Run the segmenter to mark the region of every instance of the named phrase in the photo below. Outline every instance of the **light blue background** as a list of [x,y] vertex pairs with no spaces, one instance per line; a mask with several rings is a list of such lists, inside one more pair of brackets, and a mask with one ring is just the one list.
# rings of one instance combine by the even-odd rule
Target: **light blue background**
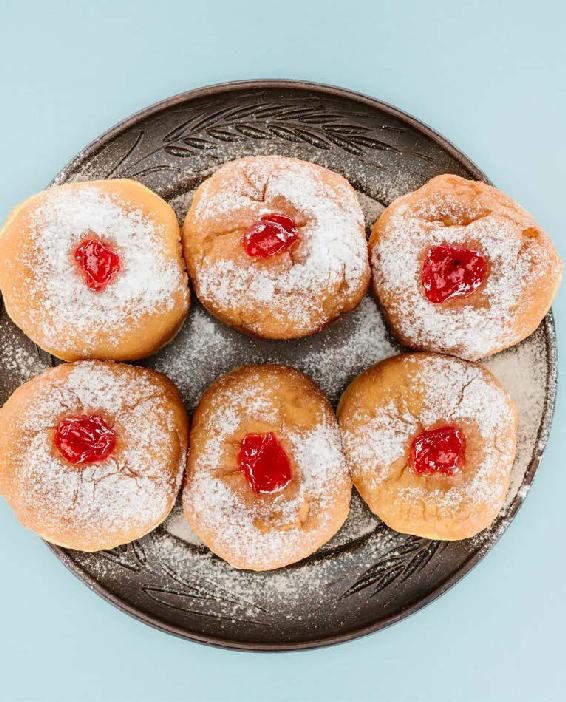
[[[302,78],[341,85],[381,98],[424,120],[459,146],[501,187],[534,213],[566,258],[565,205],[566,165],[566,70],[565,14],[559,1],[443,2],[310,2],[144,1],[0,1],[0,220],[15,203],[41,188],[85,144],[125,116],[157,100],[197,86],[230,80],[263,77]],[[491,554],[458,586],[428,608],[391,629],[339,647],[304,653],[263,655],[221,651],[173,638],[134,621],[97,597],[66,571],[38,539],[21,528],[3,501],[0,505],[0,700],[53,702],[129,702],[197,700],[312,700],[383,700],[387,702],[563,701],[566,676],[564,633],[566,623],[564,546],[566,478],[564,457],[565,391],[559,393],[553,435],[537,480],[518,518]],[[563,369],[566,362],[566,289],[555,304]]]

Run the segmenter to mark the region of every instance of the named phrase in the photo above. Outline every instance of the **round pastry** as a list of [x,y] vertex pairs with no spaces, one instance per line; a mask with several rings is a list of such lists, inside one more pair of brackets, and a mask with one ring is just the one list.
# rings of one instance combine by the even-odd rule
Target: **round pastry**
[[443,175],[434,178],[421,188],[395,200],[374,224],[369,243],[375,293],[395,334],[403,344],[415,349],[444,352],[470,360],[476,360],[516,344],[534,331],[549,309],[561,277],[562,265],[552,243],[531,216],[508,197],[491,186],[452,175]]
[[146,535],[166,518],[173,506],[179,490],[185,464],[188,432],[186,413],[176,388],[164,375],[148,369],[99,361],[86,361],[57,366],[34,378],[16,390],[0,411],[0,489],[21,522],[48,541],[65,547],[86,551],[109,549]]
[[305,558],[326,542],[338,531],[348,514],[351,490],[351,481],[342,451],[338,427],[332,408],[317,386],[296,369],[272,365],[260,365],[239,368],[219,378],[203,394],[192,421],[187,477],[183,493],[184,512],[191,528],[213,552],[235,567],[260,571],[278,568]]
[[168,342],[178,331],[188,310],[189,294],[180,243],[180,233],[175,213],[167,203],[141,184],[130,180],[110,180],[67,184],[53,187],[30,198],[12,212],[0,234],[0,286],[7,312],[16,324],[43,349],[64,360],[76,360],[88,358],[131,360],[149,355]]
[[226,164],[198,188],[184,224],[183,243],[186,261],[198,298],[209,311],[223,322],[253,335],[274,339],[289,339],[313,334],[358,304],[367,289],[370,275],[363,215],[354,190],[342,176],[315,164],[280,156],[245,157]]
[[345,454],[350,464],[354,484],[372,511],[394,530],[431,539],[456,540],[471,537],[491,524],[503,505],[508,491],[516,449],[517,415],[513,402],[496,378],[484,367],[446,356],[424,353],[398,355],[379,363],[357,377],[344,392],[339,405],[338,414]]

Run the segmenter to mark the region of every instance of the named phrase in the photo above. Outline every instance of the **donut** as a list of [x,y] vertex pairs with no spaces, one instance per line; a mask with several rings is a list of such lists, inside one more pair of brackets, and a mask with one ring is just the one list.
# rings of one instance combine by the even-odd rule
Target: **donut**
[[223,322],[251,335],[272,339],[289,339],[314,334],[358,304],[368,287],[370,274],[363,215],[354,190],[342,176],[312,163],[280,156],[259,156],[242,158],[225,164],[197,189],[183,226],[183,247],[188,269],[198,298],[208,311]]
[[293,368],[273,365],[241,367],[220,377],[204,393],[192,419],[187,475],[182,497],[184,513],[191,528],[214,553],[236,568],[263,571],[282,567],[307,557],[332,537],[345,521],[349,510],[351,481],[342,451],[338,426],[331,406],[317,386],[307,377]]
[[110,549],[138,538],[151,531],[167,517],[179,491],[186,460],[188,426],[184,408],[176,388],[165,376],[149,369],[100,361],[85,361],[60,365],[37,376],[17,389],[0,410],[0,490],[22,524],[53,544],[83,551]]
[[432,539],[452,541],[471,537],[489,526],[502,508],[509,488],[511,471],[516,451],[517,413],[512,401],[497,379],[485,367],[451,357],[428,353],[414,353],[395,356],[372,367],[354,379],[345,391],[339,403],[338,416],[344,449],[352,474],[354,485],[372,512],[395,531]]
[[176,215],[167,203],[141,184],[131,180],[102,180],[55,186],[28,199],[12,212],[0,233],[0,288],[9,317],[40,347],[58,358],[69,361],[87,359],[134,360],[155,352],[175,335],[185,318],[189,304],[189,295]]
[[420,189],[394,200],[374,224],[369,242],[374,290],[393,332],[404,345],[413,349],[446,353],[470,360],[477,360],[514,345],[530,335],[538,326],[550,307],[561,277],[562,265],[553,244],[530,215],[510,198],[492,186],[451,175],[442,175],[432,179]]

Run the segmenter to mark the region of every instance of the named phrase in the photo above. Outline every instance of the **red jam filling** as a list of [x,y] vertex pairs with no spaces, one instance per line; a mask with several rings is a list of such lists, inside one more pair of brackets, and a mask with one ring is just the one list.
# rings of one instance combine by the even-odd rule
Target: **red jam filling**
[[485,277],[486,269],[486,260],[479,252],[468,249],[461,249],[446,245],[432,247],[427,253],[422,269],[421,282],[423,286],[426,298],[433,303],[441,303],[451,298],[466,297],[473,293],[482,283]]
[[287,251],[296,241],[299,235],[295,222],[291,218],[281,214],[274,213],[264,215],[257,221],[252,224],[243,237],[242,243],[247,254],[252,257],[265,258]]
[[424,475],[438,473],[450,476],[461,470],[464,462],[465,450],[465,438],[461,430],[450,426],[446,426],[425,431],[418,435],[412,442],[409,461],[411,467],[417,474]]
[[291,471],[289,461],[284,449],[277,439],[274,433],[270,432],[263,434],[246,434],[240,442],[239,467],[244,473],[253,491],[257,493],[272,493],[285,487],[291,480]]
[[120,269],[120,258],[113,250],[99,240],[95,239],[86,239],[76,249],[74,253],[74,257],[82,272],[86,283],[89,288],[96,292],[102,292]]
[[56,429],[54,440],[56,447],[64,458],[74,465],[87,464],[104,460],[111,454],[115,447],[116,441],[115,433],[99,415],[66,418],[60,421]]

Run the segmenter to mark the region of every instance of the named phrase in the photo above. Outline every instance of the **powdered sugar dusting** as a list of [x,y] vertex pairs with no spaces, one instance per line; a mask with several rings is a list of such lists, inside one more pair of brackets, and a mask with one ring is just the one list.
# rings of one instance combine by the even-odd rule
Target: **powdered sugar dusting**
[[[499,211],[476,213],[477,218],[464,225],[445,226],[441,216],[446,209],[446,199],[436,192],[419,208],[405,202],[392,205],[394,209],[379,240],[372,249],[371,256],[375,285],[387,300],[399,330],[414,346],[451,353],[472,360],[478,359],[505,345],[516,343],[517,333],[514,323],[519,309],[526,299],[525,289],[535,287],[538,280],[548,275],[552,266],[549,253],[532,239],[525,245],[521,230],[537,226],[527,213],[518,221],[519,214],[511,218]],[[420,283],[423,250],[439,245],[470,246],[470,242],[488,257],[490,269],[482,294],[483,304],[465,304],[454,308],[449,305],[432,304],[422,294]],[[452,215],[466,216],[458,200],[448,200]]]
[[257,208],[258,196],[263,201],[257,216],[279,210],[282,204],[296,212],[301,221],[299,242],[287,268],[244,265],[227,257],[211,262],[206,257],[197,263],[195,279],[200,298],[222,309],[247,309],[257,303],[268,305],[271,316],[282,321],[292,320],[301,334],[309,333],[321,326],[328,318],[328,296],[346,300],[364,286],[367,278],[367,254],[363,234],[363,217],[358,201],[347,184],[335,183],[332,189],[324,180],[319,169],[311,164],[289,159],[264,157],[240,164],[237,181],[239,188],[214,190],[208,181],[202,185],[202,194],[194,213],[195,220],[204,222],[249,209],[251,202]]
[[10,392],[31,378],[49,367],[47,355],[42,352],[28,339],[24,339],[8,317],[4,315],[0,319],[0,373]]
[[344,431],[342,435],[344,445],[347,450],[352,462],[357,464],[378,465],[383,466],[382,470],[372,471],[372,482],[376,485],[387,478],[389,466],[404,455],[408,439],[414,434],[418,427],[418,421],[407,412],[399,412],[395,404],[391,401],[383,407],[378,408],[371,419],[364,424],[362,441],[358,433]]
[[332,329],[313,345],[305,344],[304,353],[299,356],[299,367],[316,381],[332,400],[337,401],[337,389],[343,390],[351,379],[371,365],[397,353],[399,348],[389,335],[378,307],[372,295],[366,295],[344,323],[342,329]]
[[261,500],[246,501],[218,470],[234,470],[231,464],[225,466],[225,449],[244,421],[260,420],[274,427],[281,427],[284,420],[272,391],[262,378],[249,376],[250,388],[218,386],[206,414],[199,419],[199,432],[204,441],[194,459],[188,483],[183,493],[184,506],[204,533],[213,533],[217,550],[230,552],[237,561],[253,562],[256,568],[268,568],[286,558],[292,561],[294,553],[303,551],[305,542],[310,543],[317,533],[325,534],[336,519],[336,509],[342,510],[345,494],[349,502],[349,474],[342,452],[339,431],[334,417],[323,415],[312,429],[285,426],[281,430],[287,452],[294,468],[293,493],[283,492],[274,496],[268,503]]
[[[47,197],[33,214],[34,247],[28,262],[35,274],[28,284],[30,293],[36,295],[40,303],[36,321],[45,339],[63,352],[75,351],[77,333],[81,336],[82,352],[87,355],[94,347],[102,329],[118,345],[127,326],[144,315],[153,315],[173,308],[173,296],[186,289],[185,277],[177,260],[167,260],[163,253],[162,235],[151,220],[139,209],[126,209],[118,199],[93,185],[73,190],[55,188],[47,192]],[[73,259],[72,252],[89,233],[113,244],[121,258],[121,272],[105,290],[95,293],[86,286]]]
[[[84,361],[74,366],[67,379],[38,385],[33,406],[21,419],[20,432],[32,439],[22,444],[24,450],[11,458],[18,463],[15,492],[20,509],[35,511],[42,533],[48,538],[57,534],[62,524],[78,533],[82,532],[88,541],[103,533],[110,543],[127,530],[148,530],[165,515],[178,489],[184,467],[185,453],[181,449],[181,457],[175,474],[171,476],[169,444],[175,433],[174,417],[153,377],[130,373],[117,373],[113,366]],[[53,448],[52,432],[62,415],[101,413],[111,418],[118,437],[118,447],[106,460],[74,469]]]
[[546,355],[544,351],[544,330],[540,328],[527,341],[516,347],[507,350],[488,359],[484,363],[502,383],[515,403],[518,413],[517,452],[511,475],[510,486],[505,503],[506,508],[518,493],[524,498],[528,489],[523,483],[525,473],[532,459],[533,451],[538,450],[538,436],[544,411],[546,375],[548,371]]
[[464,501],[473,505],[485,504],[501,506],[507,493],[507,477],[509,470],[509,457],[513,457],[514,443],[511,434],[514,423],[514,418],[504,391],[487,378],[481,368],[444,357],[428,357],[426,364],[421,364],[419,356],[408,356],[404,362],[418,369],[415,381],[419,391],[423,393],[423,404],[418,414],[413,414],[392,401],[380,408],[369,420],[364,413],[354,418],[355,428],[344,431],[342,435],[345,450],[354,460],[354,475],[375,488],[390,477],[394,462],[406,454],[407,448],[418,429],[431,427],[440,421],[461,426],[471,424],[476,425],[483,444],[482,458],[469,480],[460,481],[447,489],[430,489],[430,485],[402,487],[395,493],[398,500],[411,503],[426,498],[440,508],[456,509]]
[[179,388],[188,407],[194,407],[205,388],[221,374],[235,367],[252,363],[271,363],[291,365],[303,371],[317,383],[333,402],[337,402],[340,394],[350,380],[370,365],[398,352],[398,347],[389,335],[375,300],[368,294],[356,309],[324,331],[314,336],[289,342],[273,342],[245,336],[216,321],[196,301],[179,336],[154,358],[153,365],[172,379]]

